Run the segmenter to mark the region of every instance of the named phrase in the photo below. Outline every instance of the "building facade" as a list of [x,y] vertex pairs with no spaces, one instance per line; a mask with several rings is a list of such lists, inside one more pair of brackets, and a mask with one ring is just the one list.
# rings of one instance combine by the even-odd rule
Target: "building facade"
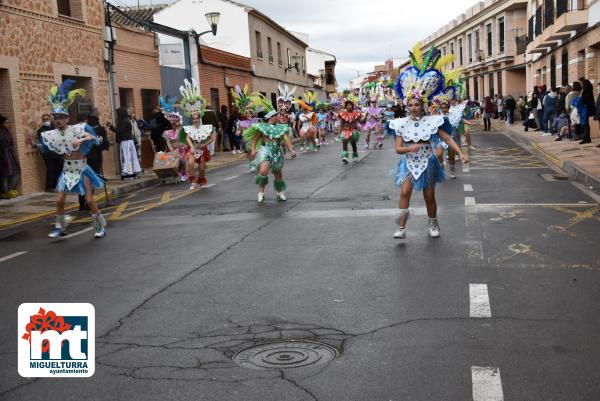
[[455,54],[455,61],[449,68],[462,68],[468,96],[472,99],[479,100],[486,96],[503,95],[510,94],[514,96],[523,95],[527,93],[525,53],[528,0],[485,0],[477,3],[452,21],[425,39],[422,43],[425,50],[434,44],[441,50],[443,55]]
[[528,5],[528,42],[527,46],[528,60],[527,81],[529,89],[536,85],[544,85],[549,88],[567,85],[577,80],[581,77],[585,77],[593,83],[600,82],[600,0],[548,0],[544,2],[533,0]]
[[[104,43],[103,39],[104,19],[103,2],[95,0],[52,0],[40,1],[18,0],[2,0],[0,4],[0,89],[0,112],[9,118],[8,126],[14,137],[18,156],[22,170],[20,189],[24,194],[42,191],[44,187],[45,167],[41,156],[34,146],[37,141],[36,131],[41,124],[41,115],[50,110],[46,100],[51,86],[68,78],[76,80],[75,88],[84,88],[87,96],[73,105],[70,111],[71,122],[76,122],[78,114],[88,111],[93,107],[98,108],[101,121],[108,121],[110,117],[108,82],[103,55]],[[114,172],[114,156],[110,151],[105,157],[105,172]]]

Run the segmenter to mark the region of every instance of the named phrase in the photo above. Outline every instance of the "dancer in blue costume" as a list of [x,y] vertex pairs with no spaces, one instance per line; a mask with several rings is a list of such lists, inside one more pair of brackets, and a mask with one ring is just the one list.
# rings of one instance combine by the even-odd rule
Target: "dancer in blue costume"
[[440,237],[440,230],[437,218],[437,206],[435,198],[435,185],[445,179],[444,171],[434,151],[443,141],[460,156],[464,163],[468,163],[468,157],[462,153],[460,148],[448,133],[452,129],[447,127],[449,124],[442,115],[424,116],[427,104],[438,94],[444,90],[444,75],[439,69],[452,60],[447,57],[442,58],[439,50],[432,46],[426,54],[422,56],[420,43],[418,43],[410,54],[412,65],[398,77],[395,86],[398,95],[407,105],[409,117],[391,120],[390,127],[396,131],[396,152],[402,155],[396,170],[396,185],[401,188],[400,193],[398,227],[393,238],[402,239],[406,237],[406,225],[409,215],[409,205],[413,189],[422,190],[429,218],[428,233],[431,238]]
[[104,187],[104,183],[87,163],[85,157],[90,150],[92,145],[101,143],[92,128],[83,124],[79,124],[71,126],[68,123],[68,108],[76,98],[85,96],[84,89],[69,90],[75,82],[74,80],[66,80],[59,86],[53,86],[50,91],[49,101],[55,123],[56,129],[42,133],[40,137],[40,144],[44,150],[51,151],[63,156],[64,160],[64,166],[56,187],[57,195],[56,205],[57,213],[55,227],[51,230],[49,237],[58,238],[66,235],[66,231],[69,221],[68,217],[65,213],[65,206],[66,194],[71,193],[81,195],[85,197],[92,213],[92,222],[96,239],[105,237],[106,221],[97,206],[94,199],[93,190]]
[[255,181],[259,188],[257,199],[259,204],[264,203],[265,195],[265,188],[268,183],[268,179],[269,169],[274,175],[274,185],[277,195],[277,200],[282,202],[287,200],[285,192],[286,188],[286,184],[283,177],[284,156],[282,146],[286,146],[289,153],[292,158],[297,157],[289,136],[290,128],[288,124],[283,124],[279,123],[278,111],[273,109],[270,101],[260,93],[256,93],[251,95],[251,101],[258,109],[262,110],[264,122],[260,122],[253,125],[244,132],[245,141],[249,144],[250,152],[250,156],[253,160],[253,164],[258,171]]

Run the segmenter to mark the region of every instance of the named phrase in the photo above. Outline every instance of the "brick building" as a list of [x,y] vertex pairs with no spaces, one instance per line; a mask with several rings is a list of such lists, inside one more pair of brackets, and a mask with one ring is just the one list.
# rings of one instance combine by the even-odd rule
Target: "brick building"
[[161,80],[158,45],[154,34],[134,27],[115,24],[116,44],[115,48],[116,84],[118,99],[115,104],[133,109],[138,117],[150,121],[153,108],[157,106],[161,90]]
[[[35,133],[41,122],[41,115],[49,110],[46,98],[53,83],[59,83],[68,78],[76,80],[75,88],[86,88],[87,94],[85,99],[71,106],[71,119],[76,120],[78,113],[86,111],[93,105],[99,109],[101,121],[110,119],[107,73],[104,68],[103,49],[104,8],[102,1],[92,0],[2,0],[0,6],[0,112],[9,118],[8,126],[13,135],[22,169],[20,189],[25,194],[40,191],[44,188],[45,167],[41,156],[35,148],[36,137]],[[105,155],[105,171],[114,171],[113,153]]]
[[200,78],[201,95],[206,99],[211,107],[216,111],[220,110],[220,105],[227,105],[229,110],[231,110],[232,100],[230,90],[237,85],[241,87],[247,84],[250,91],[253,91],[251,62],[250,58],[241,56],[206,46],[200,44],[198,54],[198,66]]

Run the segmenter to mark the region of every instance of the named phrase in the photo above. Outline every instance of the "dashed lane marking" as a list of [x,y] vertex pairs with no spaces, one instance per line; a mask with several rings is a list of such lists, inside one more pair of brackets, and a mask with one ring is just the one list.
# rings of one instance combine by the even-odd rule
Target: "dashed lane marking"
[[224,183],[225,181],[229,181],[235,179],[239,177],[239,175],[234,175],[236,176],[231,176],[224,179],[223,178]]
[[504,401],[501,379],[499,368],[493,367],[482,367],[472,366],[472,389],[473,401]]
[[465,206],[474,206],[476,205],[475,198],[473,197],[465,197]]
[[14,253],[0,258],[0,263],[4,262],[9,260],[20,256],[28,253],[28,251],[23,251],[19,252],[16,252]]
[[470,184],[464,184],[464,191],[467,192],[473,192],[474,190],[472,185]]
[[487,284],[469,284],[470,310],[470,318],[491,318],[491,311]]

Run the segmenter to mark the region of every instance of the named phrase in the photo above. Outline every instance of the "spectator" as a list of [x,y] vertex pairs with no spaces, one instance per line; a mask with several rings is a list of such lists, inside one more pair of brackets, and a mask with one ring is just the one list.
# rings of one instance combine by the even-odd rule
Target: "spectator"
[[524,122],[527,118],[527,102],[524,97],[525,96],[519,96],[519,98],[517,102],[517,107],[521,116],[521,118]]
[[167,151],[167,143],[163,136],[163,132],[169,129],[171,125],[164,115],[160,108],[158,107],[154,109],[152,118],[148,127],[150,131],[150,137],[154,146],[156,152],[163,152]]
[[497,107],[498,117],[501,120],[505,120],[505,104],[504,99],[502,95],[498,95],[496,102]]
[[[594,120],[598,121],[599,127],[600,129],[600,82],[598,82],[598,95],[595,106],[594,119]],[[600,148],[600,144],[596,146]]]
[[584,144],[591,143],[589,118],[594,115],[595,105],[593,93],[593,85],[589,80],[582,77],[583,78],[578,79],[582,86],[581,99],[581,103],[579,112],[580,114],[580,122],[582,137],[580,144]]
[[[202,124],[208,124],[213,126],[216,132],[220,132],[220,127],[219,120],[215,112],[209,104],[206,110],[204,115],[202,118]],[[213,141],[209,146],[210,153],[211,157],[215,155],[215,144]]]
[[121,170],[121,180],[135,178],[141,171],[134,142],[133,131],[131,121],[126,108],[122,107],[117,109],[117,125],[116,129],[112,124],[107,124],[108,128],[116,134],[116,141],[119,145],[120,150]]
[[42,114],[42,126],[37,131],[38,149],[41,153],[46,167],[45,190],[47,192],[54,192],[61,172],[63,167],[63,157],[41,145],[40,140],[42,132],[53,130],[55,128],[51,121],[51,116],[48,114]]
[[128,111],[130,118],[131,123],[134,142],[136,150],[137,159],[141,166],[141,143],[143,134],[143,130],[140,127],[141,124],[143,126],[137,119],[134,111],[130,109]]
[[21,169],[19,161],[15,150],[13,137],[6,125],[8,118],[0,114],[0,199],[8,199],[17,197],[19,194],[16,189],[20,179]]
[[[85,131],[97,137],[99,141],[98,145],[95,144],[91,146],[89,151],[86,156],[86,162],[99,177],[103,177],[103,171],[102,164],[103,160],[102,151],[109,149],[110,143],[107,134],[106,129],[99,124],[99,119],[97,115],[97,109],[94,109],[91,113],[79,115],[79,123],[84,125]],[[79,194],[79,210],[86,211],[90,210],[90,208],[87,204],[85,196]]]
[[516,108],[516,104],[515,99],[511,96],[513,95],[508,95],[505,101],[506,119],[507,126],[508,125],[512,125],[514,122],[514,113]]
[[230,124],[229,123],[228,109],[226,105],[222,105],[220,110],[220,114],[219,119],[222,132],[222,139],[223,152],[229,152],[231,147],[233,147],[232,143],[228,129]]
[[556,88],[552,88],[544,97],[542,103],[543,103],[543,107],[542,126],[543,136],[551,136],[550,128],[554,120],[557,105],[558,97]]
[[534,88],[534,92],[536,95],[536,101],[535,103],[536,105],[533,111],[537,127],[535,131],[539,131],[542,127],[542,123],[541,122],[542,118],[543,106],[543,102],[544,92],[541,87],[535,86]]
[[[537,86],[531,94],[527,104],[527,113],[528,115],[527,119],[528,123],[526,125],[526,131],[528,130],[527,128],[534,128],[534,131],[539,131],[539,126],[537,123],[537,119],[536,117],[538,106],[540,103],[538,99],[538,93]],[[529,121],[533,115],[535,123],[535,128]]]
[[227,128],[230,141],[230,145],[232,149],[232,154],[239,154],[243,153],[241,145],[241,133],[238,134],[239,115],[237,109],[234,108],[232,111],[232,114],[229,120],[229,125]]
[[489,96],[487,96],[484,101],[484,108],[483,117],[484,127],[484,131],[491,131],[491,119],[493,115],[494,111],[494,104],[492,100]]

